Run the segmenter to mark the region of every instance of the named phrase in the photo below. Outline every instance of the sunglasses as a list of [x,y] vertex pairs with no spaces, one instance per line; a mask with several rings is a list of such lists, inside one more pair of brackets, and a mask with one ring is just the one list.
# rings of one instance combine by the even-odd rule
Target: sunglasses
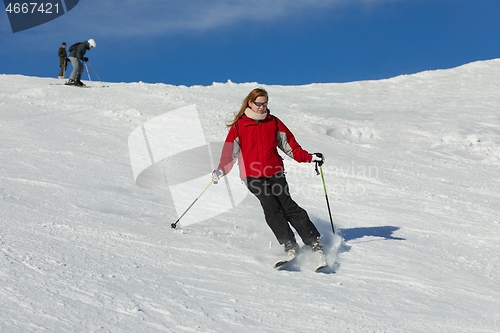
[[265,103],[259,102],[254,102],[256,101],[252,102],[258,107],[265,106],[263,107],[267,107],[268,103],[269,102],[263,102]]

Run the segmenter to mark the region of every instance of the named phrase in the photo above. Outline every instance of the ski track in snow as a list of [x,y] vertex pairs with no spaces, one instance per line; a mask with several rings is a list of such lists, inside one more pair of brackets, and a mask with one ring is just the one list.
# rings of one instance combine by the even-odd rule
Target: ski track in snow
[[[454,69],[423,72],[384,80],[300,86],[265,86],[254,83],[222,83],[192,87],[137,83],[109,83],[109,88],[85,89],[52,85],[57,79],[0,75],[1,182],[0,187],[0,332],[9,332],[355,332],[500,332],[499,229],[500,167],[500,59],[468,64]],[[307,151],[325,153],[324,174],[337,235],[333,236],[321,181],[310,164],[299,164],[284,158],[293,198],[306,209],[324,237],[329,267],[325,273],[313,273],[314,265],[304,258],[296,271],[276,271],[272,265],[285,254],[265,223],[259,203],[250,194],[232,210],[199,223],[172,230],[169,225],[178,218],[169,191],[143,189],[134,184],[127,144],[128,135],[144,122],[181,107],[196,104],[207,142],[222,142],[227,132],[225,126],[250,90],[261,85],[270,92],[270,110],[284,121]],[[178,168],[189,179],[192,159]],[[180,129],[173,136],[189,135]],[[195,205],[204,206],[204,196]]]

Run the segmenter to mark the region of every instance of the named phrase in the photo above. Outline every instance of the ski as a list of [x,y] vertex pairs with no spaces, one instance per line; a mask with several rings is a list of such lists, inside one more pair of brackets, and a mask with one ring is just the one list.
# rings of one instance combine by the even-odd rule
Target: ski
[[274,269],[275,268],[279,270],[286,270],[292,267],[296,262],[297,257],[296,257],[289,259],[285,259],[277,261],[274,265]]
[[110,87],[108,86],[79,86],[75,85],[61,84],[48,84],[50,85],[67,86],[75,87],[80,88],[99,88]]
[[[274,267],[275,269],[280,270],[296,271],[300,270],[298,261],[297,260],[298,256],[287,259],[283,259],[275,262]],[[313,253],[317,260],[316,265],[314,268],[314,272],[320,273],[325,271],[328,266],[326,259],[326,257],[322,251],[318,251]]]
[[322,250],[314,252],[315,255],[318,256],[318,263],[315,269],[315,272],[321,272],[326,268],[328,267],[327,260],[326,262],[326,257]]
[[299,270],[297,265],[296,264],[296,260],[302,250],[300,248],[296,243],[294,239],[293,245],[291,241],[290,244],[285,244],[286,246],[291,245],[292,247],[287,251],[288,258],[277,261],[274,265],[274,269],[275,268],[279,270]]
[[48,84],[51,85],[66,86],[81,88],[90,88],[93,86],[83,86],[71,85],[67,84],[63,83],[65,84]]
[[66,84],[64,85],[73,87],[82,88],[92,88],[92,86],[85,86],[87,85],[83,86],[73,85]]
[[323,271],[324,269],[328,267],[328,266],[325,262],[324,264],[320,264],[315,268],[315,272],[319,272],[318,273]]

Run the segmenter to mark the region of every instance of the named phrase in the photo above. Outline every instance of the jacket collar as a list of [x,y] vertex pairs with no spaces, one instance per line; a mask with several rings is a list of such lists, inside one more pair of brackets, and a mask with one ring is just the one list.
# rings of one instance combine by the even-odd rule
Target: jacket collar
[[256,112],[255,112],[249,108],[248,107],[245,111],[245,115],[249,118],[255,121],[261,121],[267,118],[269,114],[269,110],[266,110],[266,113],[261,114]]

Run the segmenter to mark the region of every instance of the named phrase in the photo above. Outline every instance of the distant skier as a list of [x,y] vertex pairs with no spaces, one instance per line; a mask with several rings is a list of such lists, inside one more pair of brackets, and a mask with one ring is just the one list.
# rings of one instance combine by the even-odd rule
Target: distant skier
[[58,76],[59,79],[63,79],[64,78],[67,66],[67,62],[69,61],[68,56],[67,58],[66,44],[64,41],[58,51],[58,55],[60,60],[60,70]]
[[288,184],[285,177],[284,163],[276,148],[279,148],[287,155],[298,162],[316,162],[323,163],[324,159],[321,153],[310,154],[299,145],[294,136],[281,120],[270,114],[268,107],[268,93],[263,89],[258,88],[251,91],[243,101],[241,109],[235,116],[234,120],[228,125],[229,129],[221,155],[218,169],[213,171],[212,180],[217,183],[220,178],[229,173],[238,158],[240,176],[244,181],[250,192],[256,196],[260,202],[263,209],[266,221],[280,244],[284,244],[284,249],[290,258],[294,258],[299,248],[290,225],[295,229],[305,244],[310,246],[314,252],[323,251],[323,246],[319,239],[320,234],[310,219],[306,211],[302,208],[291,198]]
[[70,50],[69,60],[72,62],[73,70],[70,76],[69,81],[65,84],[69,85],[84,86],[84,85],[81,81],[81,75],[82,77],[84,67],[82,62],[87,62],[89,59],[85,57],[86,51],[96,47],[96,43],[93,38],[81,43],[76,43],[70,47],[69,52]]

